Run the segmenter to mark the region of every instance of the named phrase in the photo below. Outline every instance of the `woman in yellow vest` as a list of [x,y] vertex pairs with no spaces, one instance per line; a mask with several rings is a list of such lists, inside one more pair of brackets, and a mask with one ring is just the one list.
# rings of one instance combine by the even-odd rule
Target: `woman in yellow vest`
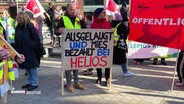
[[[6,45],[4,41],[0,38],[0,104],[6,104],[7,102],[7,91],[8,91],[10,87],[9,86],[8,79],[9,75],[8,70],[9,72],[8,68],[10,67],[9,61],[8,63],[7,59],[11,58],[11,60],[15,60],[19,63],[23,63],[25,59],[23,55],[22,54],[20,58],[16,56],[16,54]],[[4,38],[2,24],[0,27],[0,35],[3,39]]]
[[128,72],[127,57],[128,47],[126,42],[129,32],[129,28],[127,24],[126,26],[126,23],[127,17],[125,17],[122,19],[121,15],[117,14],[115,16],[116,19],[114,19],[120,21],[114,28],[113,26],[114,30],[114,42],[115,40],[114,44],[113,59],[113,64],[116,64],[121,65],[122,71],[123,73],[121,74],[125,77],[129,77],[133,75],[134,75],[134,73],[129,71]]
[[6,34],[5,35],[9,37],[6,37],[6,38],[9,43],[11,43],[12,46],[14,46],[14,40],[15,26],[15,20],[13,18],[12,19],[8,13],[9,12],[5,9],[0,9],[0,14],[1,12],[0,17],[0,21],[3,26],[3,27],[6,31]]

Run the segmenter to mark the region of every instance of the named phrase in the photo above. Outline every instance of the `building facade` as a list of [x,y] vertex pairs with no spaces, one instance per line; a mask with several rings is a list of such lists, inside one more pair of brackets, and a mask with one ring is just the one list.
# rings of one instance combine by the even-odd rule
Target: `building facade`
[[[93,12],[94,12],[95,9],[99,7],[104,7],[104,0],[84,0],[84,12],[90,12],[88,13]],[[115,1],[117,5],[118,3],[119,7],[121,7],[122,3],[124,2],[129,5],[129,0],[114,0],[114,3]]]
[[[94,12],[95,9],[99,7],[103,7],[104,5],[104,0],[83,0],[83,4],[84,4],[83,8],[84,10],[82,11],[87,12]],[[66,6],[67,3],[71,1],[74,1],[72,0],[39,0],[44,7],[47,8],[47,6],[48,2],[52,2],[51,1],[58,4],[58,3],[62,5],[62,6]],[[129,4],[129,0],[114,0],[116,3],[117,4],[121,7],[121,5],[123,2],[127,2],[125,3]],[[0,0],[0,6],[1,8],[6,7],[7,7],[7,0]],[[18,3],[20,5],[25,5],[26,0],[18,0]],[[16,1],[17,1],[17,0],[13,0]]]

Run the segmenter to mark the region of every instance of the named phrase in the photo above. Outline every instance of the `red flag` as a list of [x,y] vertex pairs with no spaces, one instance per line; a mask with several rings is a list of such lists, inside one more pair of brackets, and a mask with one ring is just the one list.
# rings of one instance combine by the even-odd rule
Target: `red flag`
[[38,17],[39,16],[45,12],[44,8],[42,6],[38,0],[27,0],[26,5],[26,11],[29,11],[34,14],[34,18]]
[[182,49],[184,50],[184,27],[183,29],[184,21],[184,11],[183,7],[184,3],[184,0],[154,0],[154,2],[151,1],[153,0],[131,0],[130,23],[130,32],[129,39],[132,40],[147,43],[156,45],[169,47],[173,48]]
[[109,15],[114,15],[115,13],[119,14],[120,12],[119,6],[112,0],[107,0],[106,3],[106,14]]

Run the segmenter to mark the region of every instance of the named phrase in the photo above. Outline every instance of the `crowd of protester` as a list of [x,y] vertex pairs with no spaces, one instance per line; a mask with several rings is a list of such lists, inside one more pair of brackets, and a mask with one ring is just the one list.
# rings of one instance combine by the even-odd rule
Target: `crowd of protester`
[[[9,47],[5,47],[4,43],[0,40],[0,61],[3,62],[11,57],[11,61],[16,61],[21,69],[24,69],[27,75],[27,79],[26,84],[22,86],[22,88],[31,91],[39,87],[38,80],[38,69],[40,66],[40,62],[41,58],[44,54],[44,52],[39,53],[39,49],[41,48],[37,46],[42,46],[42,51],[44,51],[43,44],[43,38],[42,29],[43,23],[47,24],[50,32],[51,40],[50,44],[54,46],[60,45],[59,38],[64,32],[64,29],[86,29],[84,28],[93,29],[114,29],[114,45],[113,64],[117,64],[121,66],[122,70],[122,75],[125,77],[129,77],[134,75],[134,73],[128,70],[128,61],[127,56],[128,48],[126,40],[127,40],[129,33],[129,15],[128,11],[126,7],[126,3],[123,3],[120,10],[120,14],[115,14],[111,16],[111,20],[107,20],[106,17],[107,17],[104,8],[97,8],[93,14],[86,14],[82,16],[79,11],[76,10],[75,4],[71,3],[67,4],[66,11],[62,11],[62,6],[58,4],[54,5],[52,1],[48,5],[48,11],[36,18],[35,19],[33,15],[30,11],[25,11],[25,7],[18,7],[18,15],[16,6],[9,3],[10,6],[8,10],[0,8],[0,33],[6,40],[21,56],[18,56],[14,53],[10,51]],[[79,90],[84,90],[85,88],[79,81],[78,73],[79,74],[78,70],[65,70],[66,83],[66,87],[69,92],[74,92],[74,88],[81,89]],[[179,80],[176,84],[176,86],[184,86],[183,81],[184,72],[183,63],[183,51],[181,51],[178,60],[177,69]],[[9,86],[6,79],[3,84],[0,80],[0,88],[1,102],[6,102],[8,88],[3,87],[5,86]],[[96,68],[97,74],[97,78],[95,82],[101,85],[102,81],[102,76],[103,76],[101,68]],[[109,86],[110,68],[105,68],[105,80],[106,78],[105,85]],[[92,67],[88,69],[84,70],[84,75],[92,75],[94,71]],[[135,59],[135,63],[138,64],[142,63],[144,59]],[[161,64],[166,65],[165,59],[161,59]],[[153,64],[156,65],[158,59],[154,58]],[[80,22],[79,26],[76,25],[76,21]],[[74,84],[72,84],[72,77],[74,80]],[[71,73],[71,72],[73,72],[73,78]],[[71,22],[65,22],[69,20]]]

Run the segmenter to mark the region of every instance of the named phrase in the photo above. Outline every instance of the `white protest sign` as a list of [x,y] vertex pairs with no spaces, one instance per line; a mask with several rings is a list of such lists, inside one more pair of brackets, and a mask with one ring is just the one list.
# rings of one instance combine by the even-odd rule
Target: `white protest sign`
[[145,58],[160,57],[158,56],[165,57],[175,57],[172,55],[178,52],[178,49],[176,49],[164,47],[159,46],[145,43],[138,42],[132,41],[128,43],[128,57],[129,59],[134,58]]
[[75,69],[94,68],[108,68],[112,67],[113,47],[113,30],[109,29],[65,29],[65,34],[62,35],[62,45],[61,43],[62,49],[62,69],[67,70]]

